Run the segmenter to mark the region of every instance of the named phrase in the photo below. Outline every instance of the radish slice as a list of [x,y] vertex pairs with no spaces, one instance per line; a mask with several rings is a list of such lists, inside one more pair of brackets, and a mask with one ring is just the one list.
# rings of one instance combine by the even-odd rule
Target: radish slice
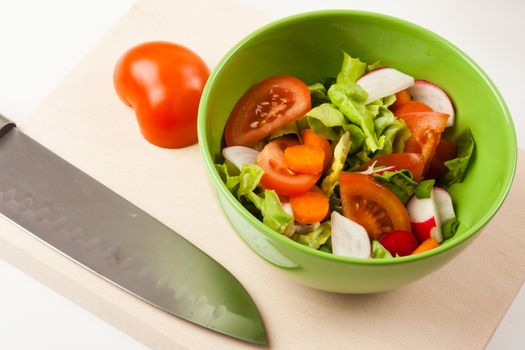
[[260,152],[248,147],[242,146],[229,146],[231,147],[226,147],[222,150],[222,154],[224,158],[232,163],[241,171],[244,164],[257,164],[257,157]]
[[362,226],[334,211],[331,215],[332,239],[332,248],[333,254],[343,256],[358,258],[369,258],[371,253],[371,245],[369,237],[366,231]]
[[443,189],[438,187],[433,187],[433,194],[439,218],[442,223],[445,223],[452,219],[456,217],[451,197],[447,191]]
[[391,68],[381,68],[370,71],[355,82],[362,87],[368,94],[368,98],[365,104],[368,104],[376,100],[393,94],[400,91],[408,88],[414,85],[414,78],[395,69]]
[[416,80],[414,85],[408,89],[408,91],[414,100],[421,102],[429,106],[435,111],[449,115],[446,126],[449,127],[454,124],[455,114],[453,103],[446,93],[438,86],[430,82],[423,80]]
[[432,237],[436,242],[441,243],[443,240],[443,236],[441,230],[441,223],[436,206],[433,193],[430,198],[419,199],[414,194],[407,204],[407,210],[409,214],[411,222],[412,233],[415,234],[419,241],[422,242]]

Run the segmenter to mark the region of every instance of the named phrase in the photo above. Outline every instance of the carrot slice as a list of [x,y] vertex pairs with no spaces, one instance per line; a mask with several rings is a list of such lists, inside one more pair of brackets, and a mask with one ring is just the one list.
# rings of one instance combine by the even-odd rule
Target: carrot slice
[[395,94],[396,98],[396,100],[392,106],[392,110],[394,110],[412,101],[411,97],[408,91],[406,89],[400,91]]
[[323,149],[324,155],[323,168],[323,172],[326,171],[331,164],[333,159],[333,155],[332,150],[330,144],[327,139],[322,136],[315,133],[310,129],[306,129],[301,133],[301,137],[304,144]]
[[409,113],[420,112],[429,112],[434,111],[430,107],[423,103],[422,102],[412,101],[394,109],[394,115],[398,117],[403,114]]
[[289,147],[284,150],[284,161],[287,167],[292,170],[299,173],[316,175],[321,173],[323,169],[324,159],[325,157],[324,152],[321,148],[303,144]]
[[439,246],[439,243],[434,240],[435,239],[429,238],[421,243],[411,254],[412,255],[413,255],[425,252],[435,248]]
[[329,209],[329,199],[322,191],[315,187],[313,189],[303,195],[292,197],[290,199],[290,204],[296,221],[302,224],[313,224],[321,221],[327,216]]

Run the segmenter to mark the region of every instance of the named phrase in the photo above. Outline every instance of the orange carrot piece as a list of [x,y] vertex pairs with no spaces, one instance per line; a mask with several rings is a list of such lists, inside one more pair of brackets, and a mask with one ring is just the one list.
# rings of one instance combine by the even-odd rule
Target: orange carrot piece
[[426,251],[428,251],[435,248],[439,246],[439,243],[434,240],[435,239],[429,238],[420,244],[411,254],[412,255],[422,253]]
[[292,170],[299,173],[310,174],[316,175],[321,173],[323,169],[324,156],[324,152],[321,148],[303,144],[286,148],[284,152],[284,161],[287,167]]
[[423,103],[421,102],[413,101],[399,107],[395,109],[394,108],[394,113],[397,117],[404,114],[416,112],[429,112],[434,111],[430,107]]
[[313,189],[303,195],[292,197],[290,199],[290,204],[296,221],[302,224],[313,224],[321,221],[327,216],[329,209],[329,199],[322,191],[315,187]]
[[301,133],[301,137],[303,142],[303,144],[321,148],[324,153],[323,172],[326,171],[331,164],[333,159],[333,155],[331,146],[327,139],[320,135],[316,134],[310,129],[306,129]]
[[406,104],[412,101],[411,97],[408,91],[406,89],[400,91],[395,94],[396,98],[396,100],[394,104],[392,105],[392,109],[394,110],[405,104]]

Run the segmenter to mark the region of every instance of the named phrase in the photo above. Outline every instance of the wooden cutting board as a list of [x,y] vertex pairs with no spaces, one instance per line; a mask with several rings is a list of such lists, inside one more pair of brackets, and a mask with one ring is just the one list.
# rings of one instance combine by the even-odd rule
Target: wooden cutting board
[[[523,205],[525,201],[525,155],[520,152],[520,163],[512,191],[499,213],[472,245],[450,264],[425,279],[395,291],[372,295],[341,295],[314,290],[297,284],[258,257],[245,246],[225,220],[208,184],[197,146],[179,150],[158,149],[145,142],[140,135],[132,112],[117,99],[112,87],[112,69],[119,55],[134,44],[148,40],[170,40],[184,44],[199,52],[212,68],[227,49],[243,36],[269,20],[255,10],[233,0],[209,1],[157,0],[138,2],[83,60],[19,128],[47,147],[180,233],[229,269],[245,286],[259,307],[267,329],[271,349],[300,349],[399,348],[452,349],[481,348],[486,344],[525,279],[525,245]],[[257,347],[212,332],[171,316],[126,293],[69,260],[0,217],[0,256],[4,259],[150,347],[157,349],[193,348],[198,349],[248,349]]]

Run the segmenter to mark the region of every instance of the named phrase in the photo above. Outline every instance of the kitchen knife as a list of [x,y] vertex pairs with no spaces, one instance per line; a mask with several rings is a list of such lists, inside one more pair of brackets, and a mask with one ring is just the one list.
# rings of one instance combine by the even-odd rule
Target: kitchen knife
[[266,344],[266,337],[262,321],[254,303],[246,291],[233,275],[218,263],[174,231],[27,136],[6,118],[0,115],[0,213],[29,233],[83,266],[130,293],[167,312],[197,324],[227,335],[258,344]]

